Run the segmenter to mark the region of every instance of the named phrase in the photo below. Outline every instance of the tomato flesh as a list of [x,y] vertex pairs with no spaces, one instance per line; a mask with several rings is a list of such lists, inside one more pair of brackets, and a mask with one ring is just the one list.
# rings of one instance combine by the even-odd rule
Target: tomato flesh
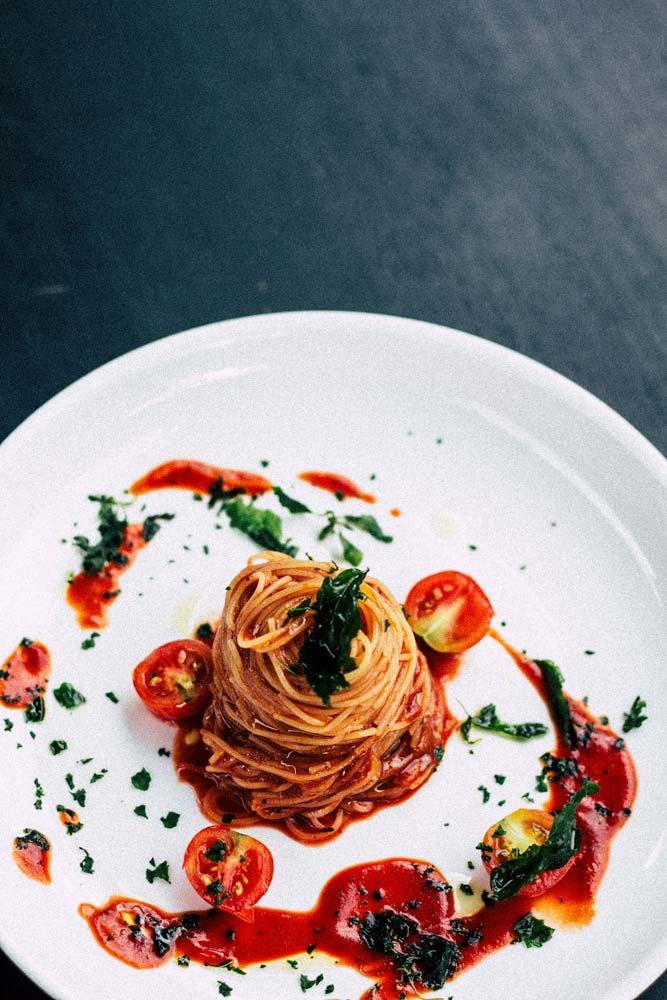
[[150,905],[134,900],[114,899],[104,909],[98,910],[88,904],[83,904],[80,911],[86,919],[93,918],[94,930],[103,946],[116,957],[134,968],[154,968],[163,964],[172,957],[174,939],[178,931],[178,918],[170,919],[160,916]]
[[210,648],[206,643],[198,640],[183,639],[167,643],[157,648],[136,666],[133,672],[133,682],[138,695],[151,712],[159,718],[174,721],[192,717],[203,709],[209,697],[209,683],[212,672],[212,656]]
[[494,612],[493,608],[485,593],[473,579],[465,574],[454,570],[447,570],[425,577],[413,586],[406,599],[405,606],[412,630],[432,648],[442,653],[460,653],[472,647],[487,634]]
[[266,892],[273,876],[273,859],[270,851],[264,844],[250,836],[239,833],[224,825],[213,825],[200,830],[189,843],[186,849],[183,864],[188,878],[195,891],[212,907],[233,913],[245,920],[253,920],[253,907]]
[[[486,849],[482,852],[482,860],[488,872],[518,855],[522,854],[532,845],[542,846],[548,838],[554,821],[553,815],[543,810],[521,808],[508,815],[488,829],[484,836],[483,841]],[[526,897],[535,897],[543,894],[553,887],[565,874],[574,862],[574,855],[566,864],[557,869],[546,870],[538,874],[534,880],[520,888],[518,895]]]
[[0,704],[7,708],[27,708],[36,697],[44,694],[51,671],[51,661],[49,651],[41,642],[24,639],[14,650],[8,659],[0,665]]

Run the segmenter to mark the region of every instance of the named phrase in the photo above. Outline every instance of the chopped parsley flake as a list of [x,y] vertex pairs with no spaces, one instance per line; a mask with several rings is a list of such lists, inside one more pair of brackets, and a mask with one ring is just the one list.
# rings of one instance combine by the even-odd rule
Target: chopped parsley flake
[[41,810],[43,805],[42,800],[44,796],[44,791],[42,786],[38,778],[34,778],[35,793],[34,808],[37,810]]
[[323,974],[320,973],[315,979],[309,979],[305,974],[301,974],[299,981],[302,992],[305,992],[315,986],[320,984],[324,978]]
[[86,702],[85,696],[78,691],[68,682],[62,682],[60,686],[53,691],[54,696],[57,702],[65,709],[72,710]]
[[173,811],[169,811],[166,815],[160,818],[162,823],[165,828],[170,829],[176,827],[180,818],[180,814]]
[[550,927],[542,920],[535,917],[529,912],[519,919],[514,926],[517,941],[521,941],[529,948],[535,947],[539,948],[551,939],[554,933],[554,928]]
[[227,852],[227,845],[222,841],[218,839],[204,852],[203,856],[209,860],[215,862],[220,862],[224,860]]
[[45,704],[43,696],[38,695],[28,705],[25,710],[25,719],[27,723],[37,723],[43,721],[45,717]]
[[152,884],[156,880],[162,880],[170,884],[170,882],[168,862],[165,860],[157,865],[152,857],[149,862],[152,867],[146,869],[145,875],[148,882]]
[[90,874],[94,873],[94,860],[86,849],[82,847],[78,848],[84,853],[84,857],[80,863],[80,867],[81,871],[85,873]]
[[484,804],[488,802],[490,798],[490,793],[488,789],[483,785],[479,785],[478,789],[482,794],[482,800]]
[[96,639],[100,636],[100,632],[93,631],[88,638],[84,639],[81,644],[81,649],[85,650],[96,647],[95,646]]
[[143,791],[148,790],[151,782],[151,775],[144,767],[138,772],[131,777],[131,782],[134,788]]
[[106,692],[106,696],[112,703],[117,704],[119,703],[119,699],[113,691],[108,691],[110,692]]
[[202,622],[197,628],[195,632],[195,637],[202,641],[213,638],[214,634],[214,630],[209,622]]
[[634,700],[628,713],[623,712],[624,718],[622,726],[622,731],[626,734],[632,730],[640,728],[642,724],[649,718],[641,713],[646,707],[646,702],[637,696]]

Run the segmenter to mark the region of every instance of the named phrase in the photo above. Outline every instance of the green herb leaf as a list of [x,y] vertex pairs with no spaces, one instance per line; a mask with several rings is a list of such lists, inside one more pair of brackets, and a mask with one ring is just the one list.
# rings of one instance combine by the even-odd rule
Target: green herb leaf
[[34,843],[45,852],[50,850],[50,845],[48,839],[40,832],[34,829],[24,828],[23,835],[15,837],[14,844],[18,850],[22,850],[28,847],[29,844]]
[[315,599],[315,622],[300,651],[299,663],[311,688],[328,707],[333,692],[350,687],[344,674],[356,668],[356,663],[350,655],[350,647],[361,626],[361,616],[358,605],[360,597],[360,587],[366,575],[366,571],[351,569],[340,572],[335,576],[326,575]]
[[301,602],[286,611],[286,619],[290,619],[303,616],[308,611],[312,609],[310,598],[304,598]]
[[281,552],[293,557],[298,553],[297,547],[281,541],[282,533],[282,523],[280,518],[273,512],[267,509],[259,509],[250,502],[246,503],[238,496],[234,501],[225,505],[224,509],[229,519],[231,526],[241,531],[263,548]]
[[90,874],[94,872],[94,860],[85,848],[81,847],[79,849],[84,852],[84,857],[80,863],[80,868],[82,872]]
[[273,486],[273,491],[282,506],[292,513],[299,514],[311,513],[311,509],[301,502],[289,496],[278,486]]
[[30,703],[25,710],[25,719],[27,723],[37,723],[43,721],[45,717],[45,702],[43,697],[38,695]]
[[323,974],[319,974],[316,978],[311,980],[305,974],[301,974],[299,982],[302,992],[305,992],[315,986],[320,984],[324,978]]
[[95,641],[100,635],[100,633],[96,631],[93,631],[88,638],[82,641],[81,646],[81,650],[86,650],[95,647]]
[[371,950],[391,957],[397,969],[409,983],[419,982],[429,989],[436,990],[441,988],[447,979],[451,978],[457,969],[462,956],[460,949],[454,942],[439,935],[419,933],[418,926],[414,920],[393,910],[386,909],[376,913],[367,913],[361,922],[360,937],[365,946]]
[[363,561],[363,553],[341,533],[339,533],[339,539],[341,543],[343,554],[343,558],[353,566],[357,567]]
[[180,818],[180,814],[173,811],[169,811],[165,816],[160,818],[162,823],[165,828],[170,829],[176,827]]
[[581,833],[576,823],[576,808],[585,797],[596,794],[600,787],[594,782],[587,780],[562,808],[554,814],[554,821],[547,840],[541,845],[533,844],[525,851],[491,870],[490,879],[493,899],[502,900],[515,896],[523,886],[532,882],[541,872],[560,868],[578,852],[581,844]]
[[176,516],[172,513],[164,513],[160,514],[150,515],[144,520],[142,528],[142,537],[145,542],[149,542],[158,532],[161,526],[158,521],[167,520],[171,520]]
[[134,813],[138,816],[144,818],[148,818],[147,815],[146,808],[145,804],[140,804],[133,809]]
[[54,740],[49,743],[49,748],[51,752],[54,756],[59,754],[67,749],[67,745],[66,741],[62,740]]
[[204,641],[212,639],[214,635],[214,630],[209,622],[202,622],[197,628],[195,634],[196,638],[202,641]]
[[370,515],[365,515],[353,516],[349,515],[342,518],[347,527],[352,527],[365,532],[381,542],[390,543],[393,541],[393,537],[386,534],[382,529],[375,518]]
[[570,749],[577,745],[577,736],[571,714],[569,703],[563,691],[563,677],[559,668],[551,659],[533,660],[540,670],[544,681],[547,696],[554,723]]
[[86,702],[85,696],[78,691],[68,682],[63,682],[53,692],[56,701],[65,709],[72,710]]
[[86,790],[82,788],[81,789],[73,790],[71,792],[72,796],[81,808],[85,807],[86,799]]
[[152,858],[148,863],[154,867],[151,868],[147,868],[145,874],[147,881],[152,884],[156,880],[162,880],[170,884],[170,882],[168,862],[165,860],[158,865],[157,866]]
[[495,704],[488,704],[482,708],[474,715],[468,716],[461,726],[461,732],[467,742],[470,742],[469,735],[472,727],[497,733],[519,740],[525,740],[544,735],[548,732],[547,726],[541,723],[528,723],[512,724],[503,722],[498,718]]
[[112,703],[116,704],[120,703],[118,698],[113,691],[108,691],[110,692],[106,692],[106,696]]
[[212,508],[218,503],[222,508],[230,500],[239,496],[248,493],[244,487],[237,487],[227,490],[224,489],[224,484],[223,479],[219,477],[212,484],[208,491],[209,494],[208,507]]
[[622,732],[627,733],[634,729],[638,729],[648,717],[641,714],[646,707],[646,702],[637,696],[634,700],[628,713],[623,712],[624,718],[622,726]]
[[145,791],[149,788],[151,781],[151,774],[144,768],[143,768],[131,777],[131,783],[137,790]]
[[72,542],[83,552],[82,569],[88,575],[100,572],[107,563],[114,562],[123,566],[127,561],[127,557],[119,552],[124,540],[124,536],[128,525],[126,517],[118,515],[117,508],[122,506],[119,501],[107,496],[89,496],[88,499],[99,504],[98,519],[99,540],[95,543],[91,543],[87,537],[79,535],[75,536]]
[[232,989],[229,985],[222,981],[218,981],[218,993],[224,997],[228,997],[232,994]]
[[523,942],[527,948],[535,947],[540,948],[551,939],[554,933],[554,928],[549,926],[542,920],[533,916],[533,914],[529,912],[519,919],[514,926],[514,930],[517,940]]
[[227,845],[222,841],[218,839],[204,852],[204,857],[214,862],[220,862],[224,860],[227,852]]

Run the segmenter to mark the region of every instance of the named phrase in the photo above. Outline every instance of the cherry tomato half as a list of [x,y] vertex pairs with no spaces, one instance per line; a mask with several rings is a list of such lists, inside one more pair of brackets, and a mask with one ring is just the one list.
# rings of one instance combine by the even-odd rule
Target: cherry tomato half
[[[532,845],[540,846],[547,841],[555,818],[549,813],[542,810],[522,808],[513,812],[488,829],[483,838],[485,848],[482,852],[483,862],[488,872],[527,850]],[[541,895],[550,889],[564,876],[575,860],[574,855],[567,863],[559,868],[543,871],[531,882],[525,885],[519,890],[518,895],[528,897]]]
[[188,879],[195,890],[210,906],[232,913],[248,921],[253,920],[253,908],[269,887],[273,874],[273,859],[270,851],[263,843],[248,835],[241,834],[224,825],[213,825],[200,830],[192,839],[186,849],[183,863]]
[[149,710],[160,719],[174,720],[188,718],[198,713],[206,704],[209,691],[209,682],[212,672],[212,655],[209,646],[198,640],[184,639],[167,643],[157,648],[136,666],[133,672],[133,681],[136,691]]
[[27,708],[34,699],[45,692],[51,670],[51,661],[48,649],[41,642],[23,639],[4,663],[0,663],[0,704],[9,708]]
[[86,919],[104,947],[117,958],[135,968],[153,968],[165,963],[173,956],[174,942],[181,929],[177,917],[171,917],[146,903],[130,899],[112,898],[105,907],[97,909],[89,904],[82,904],[79,912]]
[[462,652],[479,642],[488,631],[494,612],[492,606],[484,592],[472,578],[458,571],[448,570],[431,575],[417,582],[409,592],[405,604],[411,628],[432,648],[440,652],[455,653]]

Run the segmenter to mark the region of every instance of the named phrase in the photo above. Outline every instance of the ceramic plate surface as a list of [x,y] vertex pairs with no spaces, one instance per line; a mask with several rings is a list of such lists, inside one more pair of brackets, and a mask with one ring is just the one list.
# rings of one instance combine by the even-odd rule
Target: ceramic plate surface
[[[505,948],[446,986],[439,994],[467,1000],[488,996],[551,1000],[587,995],[603,1000],[633,1000],[667,965],[666,845],[667,784],[664,780],[667,569],[667,463],[639,434],[603,404],[556,374],[506,349],[462,333],[406,319],[343,313],[302,313],[240,319],[195,330],[148,345],[92,373],[46,404],[0,447],[3,517],[0,651],[7,656],[23,636],[43,641],[52,653],[53,670],[45,721],[29,726],[20,711],[0,710],[3,781],[0,790],[0,946],[57,1000],[216,997],[221,971],[196,965],[137,972],[108,956],[76,911],[82,900],[99,905],[115,894],[144,898],[170,911],[200,906],[181,869],[184,846],[204,823],[189,786],[177,781],[171,760],[157,751],[171,745],[173,730],[147,714],[133,692],[131,668],[156,645],[185,635],[220,611],[227,583],[254,550],[251,541],[227,527],[216,531],[211,511],[182,490],[147,494],[145,513],[175,513],[126,574],[108,626],[89,650],[65,597],[66,577],[80,565],[71,537],[96,532],[90,493],[119,496],[138,476],[169,458],[188,458],[263,473],[318,511],[338,502],[296,478],[305,469],[344,473],[378,497],[372,511],[360,501],[346,500],[345,513],[373,513],[394,542],[355,537],[367,565],[402,601],[413,581],[445,567],[474,575],[494,603],[497,626],[514,646],[560,664],[568,691],[619,727],[636,694],[647,701],[649,721],[626,737],[638,769],[639,791],[632,817],[617,837],[590,927],[556,934],[543,949]],[[264,904],[293,910],[312,908],[327,877],[352,863],[406,855],[435,863],[452,883],[484,884],[476,845],[486,828],[534,791],[539,755],[555,745],[550,735],[522,746],[487,734],[473,752],[455,735],[435,776],[410,800],[350,826],[337,840],[318,848],[298,844],[276,829],[250,829],[272,849],[277,870]],[[491,701],[511,720],[548,721],[544,707],[498,644],[488,637],[472,650],[447,694],[451,709],[461,718]],[[299,957],[297,970],[284,961],[232,977],[233,1000],[300,996],[299,974],[325,977],[307,996],[357,999],[372,983],[317,953]],[[38,828],[51,840],[53,883],[45,887],[22,876],[12,861],[12,841],[25,828]],[[342,558],[336,541],[317,542],[320,521],[284,513],[286,533],[312,557]],[[66,775],[87,791],[82,831],[68,838],[57,817],[56,804],[69,802]],[[56,703],[50,691],[65,680],[86,695],[86,703],[70,712]],[[146,883],[150,858],[168,861],[171,881]],[[136,790],[129,779],[143,767],[153,776],[147,793]],[[83,847],[95,861],[93,874],[80,871]],[[67,741],[68,750],[54,757],[48,746],[56,738]],[[169,810],[181,814],[173,830],[159,822]],[[36,779],[44,791],[36,810]],[[148,819],[133,812],[144,802]],[[492,791],[484,804],[479,785]],[[501,789],[493,775],[508,776]]]

